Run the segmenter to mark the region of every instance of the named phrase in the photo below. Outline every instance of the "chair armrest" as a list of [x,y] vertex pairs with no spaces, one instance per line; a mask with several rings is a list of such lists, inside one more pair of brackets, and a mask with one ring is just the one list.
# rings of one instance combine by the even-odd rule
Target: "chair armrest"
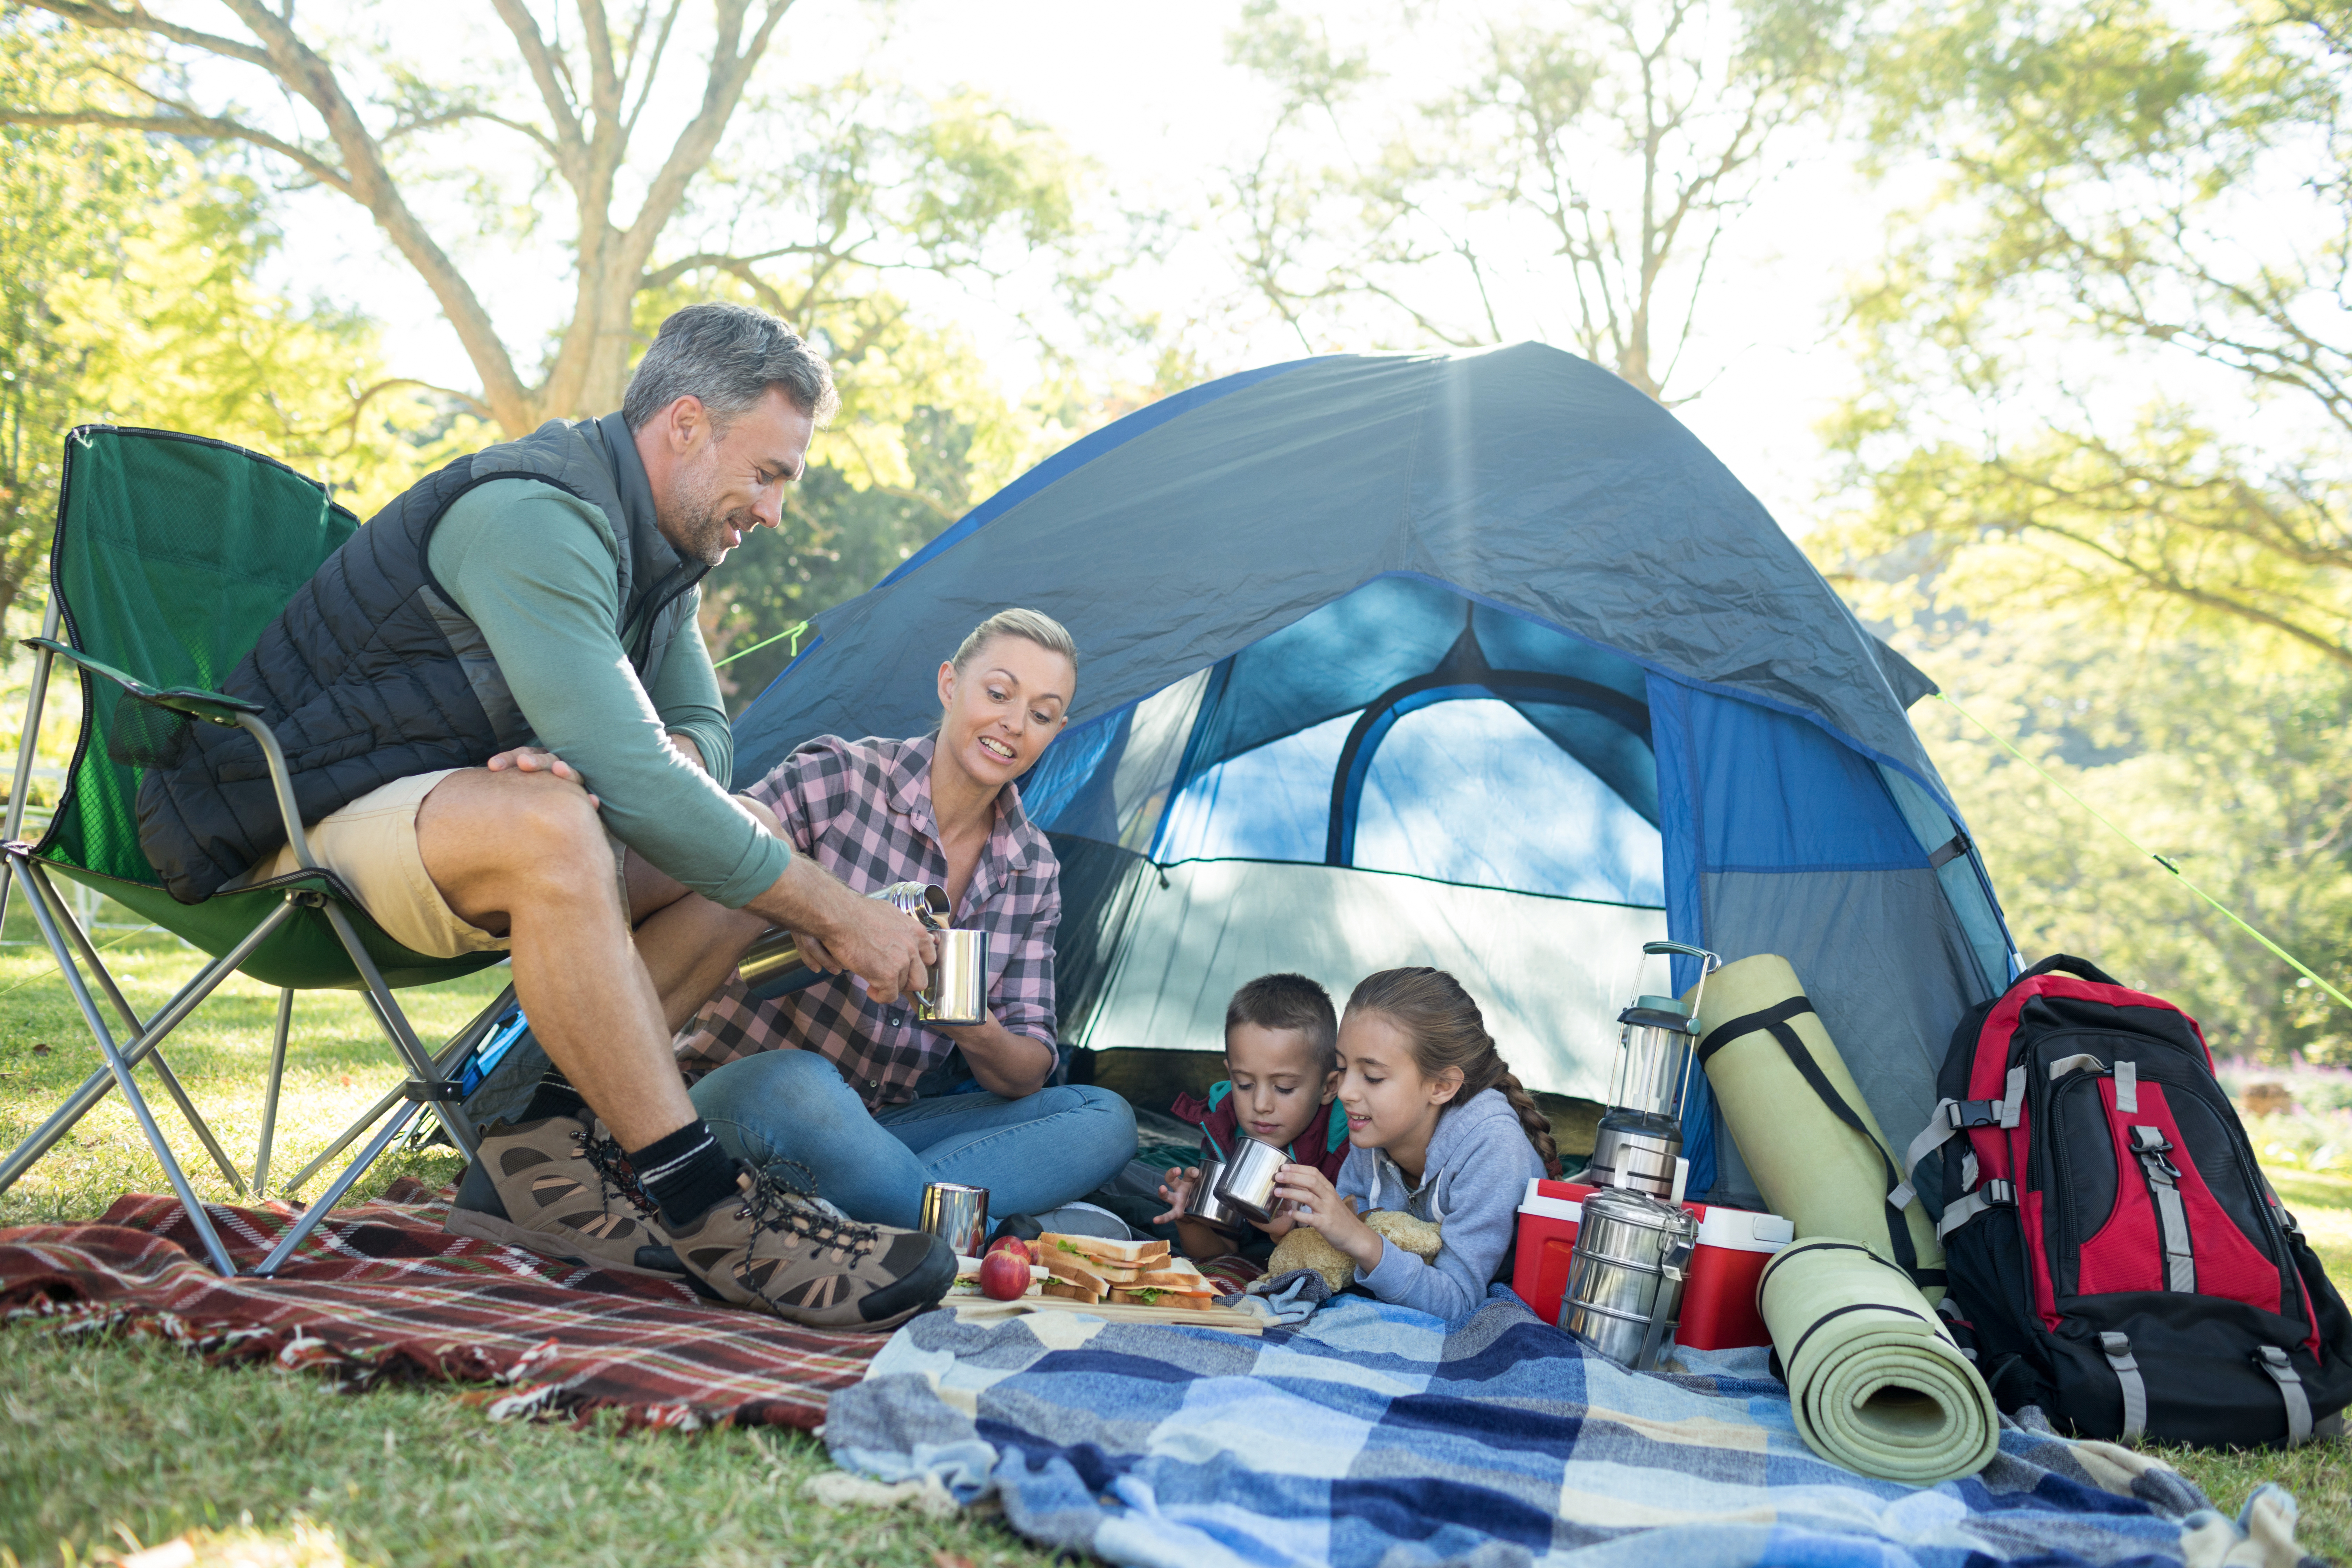
[[52,637],[22,638],[23,646],[47,651],[115,683],[136,697],[193,718],[225,727],[238,727],[238,715],[258,715],[266,710],[260,704],[222,694],[192,688],[155,689]]
[[307,870],[319,868],[310,850],[282,751],[268,725],[259,716],[266,710],[262,704],[194,688],[155,689],[52,637],[24,638],[22,645],[52,654],[120,686],[131,696],[196,720],[226,728],[240,728],[251,735],[261,750],[286,831],[299,866]]

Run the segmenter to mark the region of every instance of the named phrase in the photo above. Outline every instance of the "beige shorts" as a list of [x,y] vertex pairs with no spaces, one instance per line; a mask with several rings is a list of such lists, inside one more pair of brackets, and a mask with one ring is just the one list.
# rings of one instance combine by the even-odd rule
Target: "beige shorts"
[[[506,951],[510,942],[465,921],[449,906],[423,865],[415,827],[417,810],[434,788],[455,770],[440,770],[398,779],[362,795],[306,830],[313,860],[336,875],[387,934],[408,949],[428,956],[449,958],[470,952]],[[289,844],[267,867],[244,880],[260,880],[294,874],[299,868]],[[610,840],[619,875],[623,846]]]

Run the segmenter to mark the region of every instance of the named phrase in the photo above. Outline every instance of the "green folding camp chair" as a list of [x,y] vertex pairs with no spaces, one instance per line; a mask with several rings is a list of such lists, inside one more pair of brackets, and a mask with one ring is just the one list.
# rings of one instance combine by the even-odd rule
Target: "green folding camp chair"
[[[37,638],[29,703],[0,849],[0,919],[14,882],[23,883],[28,906],[106,1062],[0,1165],[0,1192],[11,1185],[112,1089],[121,1092],[217,1270],[236,1269],[132,1076],[149,1066],[236,1193],[246,1185],[161,1050],[165,1038],[233,972],[281,990],[252,1189],[264,1195],[296,992],[358,988],[410,1076],[287,1185],[290,1194],[378,1121],[375,1134],[257,1268],[269,1275],[425,1106],[468,1158],[477,1145],[449,1077],[510,1000],[511,988],[434,1056],[424,1049],[392,992],[463,975],[502,961],[495,952],[444,960],[415,953],[388,937],[341,883],[311,859],[279,747],[256,705],[217,690],[290,596],[360,524],[322,486],[277,461],[222,442],[162,431],[89,425],[68,434],[42,637]],[[135,807],[141,769],[171,763],[198,722],[243,728],[262,749],[300,870],[185,904],[174,900],[139,848]],[[151,1018],[138,1016],[56,888],[58,876],[93,889],[214,957]],[[37,844],[19,838],[47,683],[60,658],[79,671],[84,701],[80,731],[55,814]],[[91,992],[93,984],[121,1020],[128,1037],[118,1042]]]

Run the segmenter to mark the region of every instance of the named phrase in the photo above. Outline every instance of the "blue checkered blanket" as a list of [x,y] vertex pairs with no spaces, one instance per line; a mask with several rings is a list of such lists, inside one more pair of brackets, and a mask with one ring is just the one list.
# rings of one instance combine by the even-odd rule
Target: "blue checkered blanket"
[[[1797,1436],[1784,1387],[1766,1373],[1764,1351],[1682,1354],[1685,1375],[1633,1375],[1578,1348],[1502,1289],[1457,1325],[1358,1297],[1341,1297],[1299,1329],[1250,1337],[1055,1314],[983,1323],[932,1312],[899,1330],[859,1384],[833,1394],[824,1436],[839,1465],[882,1481],[937,1481],[965,1504],[994,1494],[1013,1527],[1034,1542],[1158,1568],[1318,1564],[1394,1568],[1443,1564],[1710,1565],[2219,1563],[2231,1548],[2276,1563],[2176,1472],[2119,1447],[2009,1426],[1995,1462],[1978,1476],[1921,1490],[1864,1478],[1816,1458]],[[2269,1488],[2272,1521],[2292,1533],[2292,1501]]]

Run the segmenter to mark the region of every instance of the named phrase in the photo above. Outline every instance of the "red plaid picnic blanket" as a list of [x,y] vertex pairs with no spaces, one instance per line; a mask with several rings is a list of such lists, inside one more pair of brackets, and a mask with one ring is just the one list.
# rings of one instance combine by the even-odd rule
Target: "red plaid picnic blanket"
[[[221,1362],[273,1361],[284,1367],[320,1370],[358,1385],[393,1376],[490,1384],[467,1396],[498,1417],[618,1410],[628,1424],[693,1428],[726,1422],[818,1426],[832,1392],[857,1382],[887,1335],[816,1332],[703,1302],[684,1285],[651,1276],[596,1272],[516,1248],[449,1235],[441,1228],[449,1196],[404,1177],[378,1200],[333,1213],[273,1279],[216,1277],[205,1263],[193,1228],[170,1195],[126,1194],[96,1224],[0,1228],[0,1321],[47,1321],[61,1331],[119,1331],[163,1335]],[[293,1219],[287,1204],[248,1208],[213,1205],[209,1212],[239,1268],[256,1266]]]

